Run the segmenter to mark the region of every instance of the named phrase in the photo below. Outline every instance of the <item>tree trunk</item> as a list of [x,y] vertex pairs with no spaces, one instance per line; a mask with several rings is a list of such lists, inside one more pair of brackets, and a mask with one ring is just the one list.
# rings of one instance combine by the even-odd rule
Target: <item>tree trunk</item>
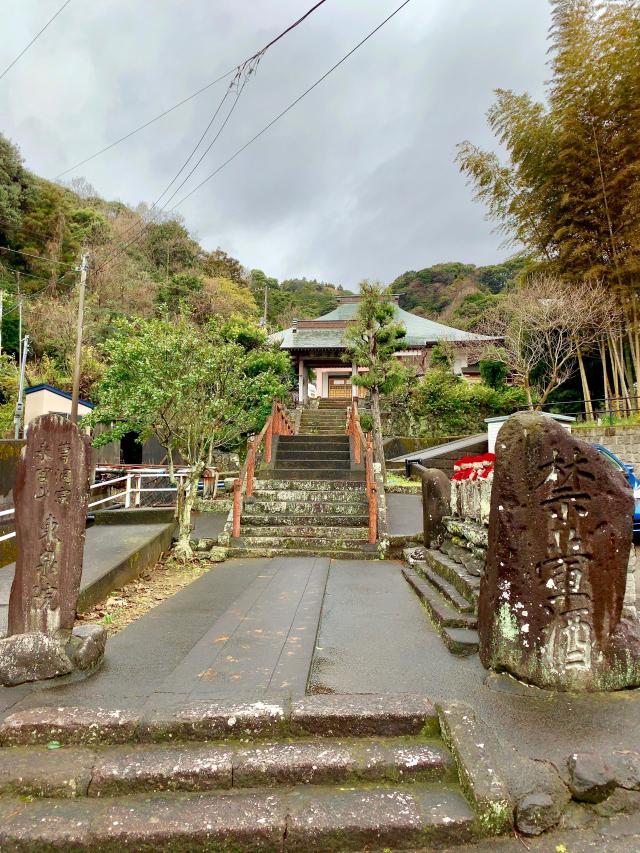
[[371,403],[371,409],[373,425],[372,433],[373,433],[374,456],[376,461],[380,462],[383,479],[386,485],[386,467],[384,457],[383,439],[380,409],[380,395],[377,388],[372,388],[370,393]]
[[192,529],[191,515],[197,492],[198,483],[205,466],[201,461],[192,467],[188,479],[181,478],[178,483],[176,511],[178,523],[178,539],[174,551],[174,555],[185,562],[194,557],[190,542]]
[[585,404],[585,413],[588,420],[593,420],[593,409],[590,391],[582,354],[580,348],[577,346],[577,356],[582,385],[583,397]]

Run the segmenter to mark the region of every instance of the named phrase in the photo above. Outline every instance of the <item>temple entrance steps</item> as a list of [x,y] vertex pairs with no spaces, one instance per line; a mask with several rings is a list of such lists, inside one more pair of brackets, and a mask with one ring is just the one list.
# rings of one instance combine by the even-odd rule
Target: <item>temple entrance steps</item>
[[230,547],[233,556],[254,556],[313,555],[360,559],[377,556],[376,546],[368,543],[369,512],[363,472],[351,470],[349,437],[342,433],[329,436],[279,436],[274,467],[262,470],[255,481],[252,496],[244,500],[239,537],[231,540]]
[[[334,479],[309,479],[310,470],[306,468],[306,477],[302,479],[256,479],[252,498],[245,499],[241,523],[240,537],[231,541],[231,556],[250,556],[313,555],[360,559],[377,556],[376,545],[368,545],[368,505],[363,482]],[[289,472],[278,471],[278,477],[285,477]]]
[[468,571],[464,565],[445,553],[435,549],[424,549],[424,560],[412,559],[409,565],[402,569],[403,575],[424,606],[433,624],[445,644],[453,654],[464,656],[476,653],[478,649],[477,616],[477,609],[480,579]]
[[[293,702],[202,702],[154,709],[148,713],[77,708],[42,708],[13,715],[4,725],[0,764],[2,774],[0,848],[6,850],[139,851],[143,850],[350,851],[393,849],[432,850],[464,844],[487,832],[461,789],[455,759],[441,736],[439,716],[424,696],[382,695],[307,696]],[[60,749],[47,750],[47,743],[55,736]]]
[[345,436],[346,422],[346,405],[343,400],[339,406],[332,406],[320,408],[306,408],[302,410],[299,429],[299,436],[311,436],[316,435],[325,436]]

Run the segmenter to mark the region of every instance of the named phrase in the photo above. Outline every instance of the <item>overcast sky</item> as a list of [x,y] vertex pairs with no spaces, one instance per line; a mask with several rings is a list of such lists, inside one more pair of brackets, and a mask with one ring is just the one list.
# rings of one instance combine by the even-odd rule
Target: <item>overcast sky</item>
[[[508,255],[454,163],[456,144],[466,138],[485,146],[494,146],[484,118],[496,86],[528,91],[542,99],[547,72],[547,33],[550,15],[547,0],[411,0],[410,4],[266,134],[179,208],[191,232],[209,249],[220,246],[251,268],[261,268],[280,279],[298,275],[353,286],[365,277],[389,281],[406,270],[454,260],[480,264],[497,262]],[[20,146],[28,168],[52,180],[62,171],[183,98],[253,53],[314,4],[314,0],[73,0],[0,83],[0,130]],[[209,173],[318,78],[400,4],[401,0],[328,0],[312,16],[270,50],[247,85],[229,123],[185,191]],[[179,168],[208,122],[228,83],[223,82],[74,173],[86,177],[103,197],[131,203],[154,200]],[[3,23],[0,35],[0,69],[4,68],[53,14],[63,0],[2,0]]]

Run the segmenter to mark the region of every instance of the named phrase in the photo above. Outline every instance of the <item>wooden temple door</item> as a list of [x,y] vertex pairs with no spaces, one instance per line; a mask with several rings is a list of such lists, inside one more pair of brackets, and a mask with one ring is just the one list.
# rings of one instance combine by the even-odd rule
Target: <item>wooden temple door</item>
[[347,376],[341,377],[336,377],[328,376],[328,395],[329,399],[351,399],[352,393],[351,378]]

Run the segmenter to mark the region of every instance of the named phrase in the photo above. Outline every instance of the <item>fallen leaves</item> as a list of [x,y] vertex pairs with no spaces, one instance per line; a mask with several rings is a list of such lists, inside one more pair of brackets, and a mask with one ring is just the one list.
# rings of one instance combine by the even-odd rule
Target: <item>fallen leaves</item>
[[123,587],[111,592],[108,598],[86,613],[78,615],[76,624],[98,623],[105,626],[109,636],[114,635],[207,572],[217,564],[203,560],[195,560],[190,563],[185,564],[166,554],[152,567]]

